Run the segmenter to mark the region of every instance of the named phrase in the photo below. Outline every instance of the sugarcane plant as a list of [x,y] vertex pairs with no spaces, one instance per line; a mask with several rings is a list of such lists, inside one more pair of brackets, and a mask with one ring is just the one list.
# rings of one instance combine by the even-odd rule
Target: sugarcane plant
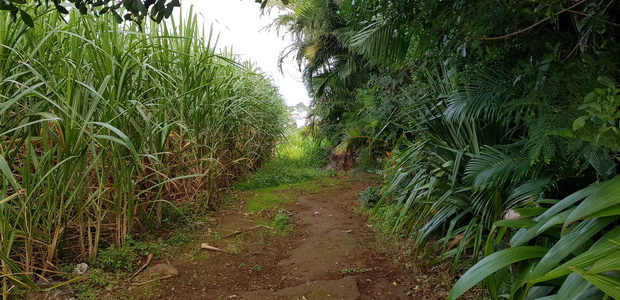
[[95,257],[101,247],[124,244],[127,235],[162,221],[162,207],[181,199],[199,201],[205,206],[224,188],[268,158],[283,132],[286,119],[283,101],[276,88],[252,63],[241,61],[230,53],[215,53],[212,33],[199,26],[194,13],[159,24],[153,22],[139,26],[134,23],[118,24],[109,16],[82,15],[73,9],[67,19],[60,19],[54,9],[28,9],[36,26],[10,22],[11,13],[0,11],[0,276],[5,297],[11,291],[35,288],[34,279],[47,276],[62,258],[73,257],[83,260]]

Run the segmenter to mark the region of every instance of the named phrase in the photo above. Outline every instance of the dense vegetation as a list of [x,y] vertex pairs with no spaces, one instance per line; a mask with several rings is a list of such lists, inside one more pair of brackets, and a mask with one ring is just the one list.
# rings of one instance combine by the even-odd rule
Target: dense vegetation
[[318,179],[330,175],[330,172],[322,172],[321,169],[327,159],[329,145],[325,140],[312,136],[307,128],[290,128],[286,134],[286,141],[276,146],[276,154],[274,158],[267,162],[254,172],[234,185],[239,190],[244,190],[274,187],[299,183],[306,181]]
[[490,298],[531,299],[598,299],[620,297],[620,176],[620,40],[620,5],[613,1],[531,1],[329,0],[295,0],[287,5],[291,12],[278,21],[292,32],[295,42],[283,55],[297,58],[312,96],[319,134],[337,145],[336,155],[353,150],[361,161],[371,163],[386,156],[385,181],[375,213],[382,214],[391,231],[416,239],[421,254],[439,254],[439,260],[452,260],[455,274],[465,272],[448,297],[454,299],[479,282],[485,281]]
[[117,25],[112,16],[80,15],[75,9],[65,21],[52,9],[47,11],[40,9],[27,11],[34,16],[35,27],[12,22],[10,12],[0,12],[0,185],[0,254],[3,295],[34,286],[34,279],[49,275],[61,261],[85,261],[96,256],[101,249],[126,243],[128,235],[159,226],[166,217],[163,213],[171,202],[194,200],[204,206],[234,180],[254,169],[273,154],[273,149],[285,130],[286,108],[277,90],[250,62],[238,62],[231,54],[216,54],[212,49],[210,33],[200,29],[193,13],[186,19],[174,19],[165,24],[148,23],[141,32],[135,23]]

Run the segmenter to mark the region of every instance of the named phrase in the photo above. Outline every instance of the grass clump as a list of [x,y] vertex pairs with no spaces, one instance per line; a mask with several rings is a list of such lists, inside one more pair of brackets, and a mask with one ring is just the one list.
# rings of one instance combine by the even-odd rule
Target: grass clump
[[98,257],[93,260],[93,265],[109,272],[119,273],[131,271],[136,267],[136,263],[140,257],[145,257],[151,254],[156,258],[165,258],[169,256],[166,250],[169,246],[182,246],[188,243],[192,239],[189,235],[179,232],[175,232],[167,242],[159,240],[153,242],[152,237],[144,237],[141,239],[137,239],[131,236],[126,236],[126,243],[121,246],[111,246],[100,251]]
[[278,214],[273,217],[271,224],[272,227],[280,231],[284,232],[288,232],[292,230],[293,229],[293,225],[292,220],[290,217],[290,212],[289,212],[285,210],[281,210]]
[[251,271],[257,273],[263,272],[261,271],[263,270],[262,266],[258,265],[255,265],[251,267]]
[[198,215],[200,211],[195,205],[187,204],[182,205],[164,204],[162,211],[162,227],[167,228],[180,228],[184,227],[193,223],[198,219]]
[[296,166],[294,161],[287,159],[276,159],[276,160],[266,164],[247,180],[236,185],[237,189],[246,190],[267,187],[273,187],[286,184],[290,184],[305,181],[316,179],[322,177],[322,175],[316,168]]

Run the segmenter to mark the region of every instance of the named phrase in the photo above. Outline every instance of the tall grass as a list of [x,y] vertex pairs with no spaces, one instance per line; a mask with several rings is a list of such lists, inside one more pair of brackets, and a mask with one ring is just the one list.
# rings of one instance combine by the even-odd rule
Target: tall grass
[[111,19],[81,16],[73,12],[65,23],[54,13],[42,12],[36,17],[34,29],[11,21],[8,13],[0,11],[0,241],[1,276],[5,293],[13,287],[32,287],[32,278],[48,274],[62,255],[85,259],[96,256],[101,244],[123,244],[126,235],[160,221],[162,202],[183,199],[208,201],[223,188],[268,157],[283,131],[285,108],[278,92],[250,63],[238,63],[232,55],[217,55],[212,49],[210,33],[200,29],[194,14],[161,25],[151,24],[142,32],[132,25],[118,25]]

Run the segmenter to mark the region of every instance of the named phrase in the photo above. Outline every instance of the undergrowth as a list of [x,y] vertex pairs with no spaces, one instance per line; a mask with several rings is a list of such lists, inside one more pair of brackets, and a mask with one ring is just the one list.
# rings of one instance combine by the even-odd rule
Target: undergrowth
[[297,129],[288,134],[286,142],[281,144],[277,148],[277,153],[275,158],[262,166],[254,173],[235,185],[236,189],[243,190],[258,189],[296,183],[323,178],[331,174],[328,172],[324,172],[320,169],[325,163],[329,150],[329,146],[326,141],[317,139],[309,135],[305,129]]

